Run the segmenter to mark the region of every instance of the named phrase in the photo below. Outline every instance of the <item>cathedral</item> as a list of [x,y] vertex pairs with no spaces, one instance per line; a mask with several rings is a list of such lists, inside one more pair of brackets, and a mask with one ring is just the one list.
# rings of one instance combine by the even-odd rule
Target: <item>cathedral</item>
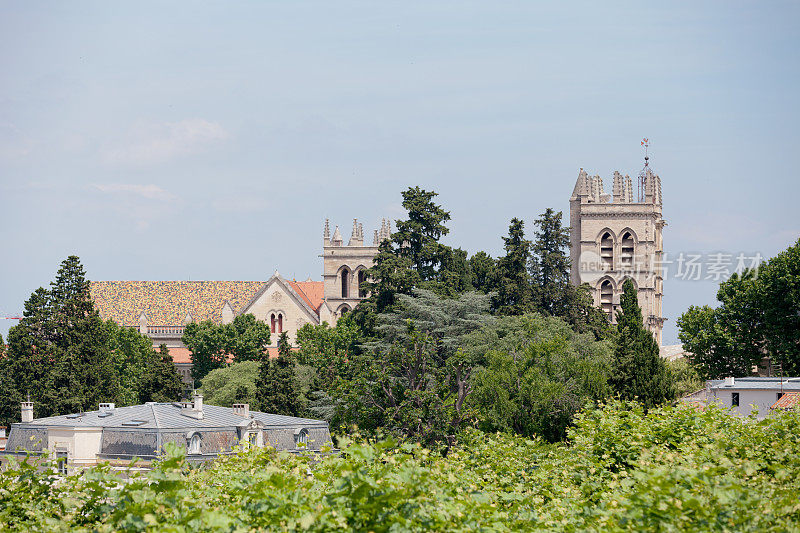
[[354,219],[350,240],[345,244],[337,225],[331,235],[329,222],[325,220],[322,245],[323,281],[285,279],[276,271],[267,281],[91,281],[90,286],[91,295],[102,318],[111,319],[121,325],[134,328],[151,338],[154,346],[166,345],[185,383],[191,385],[191,354],[181,340],[187,323],[209,320],[221,325],[232,322],[235,316],[249,313],[270,326],[272,344],[269,349],[271,355],[277,355],[277,339],[282,332],[286,332],[291,342],[295,342],[297,331],[305,324],[335,324],[340,316],[353,308],[366,296],[360,286],[365,279],[365,271],[371,267],[381,241],[390,237],[392,223],[383,219],[380,230],[375,230],[370,244],[365,243],[363,226]]
[[[374,230],[370,244],[365,239],[363,226],[355,219],[347,245],[337,225],[331,233],[328,219],[324,224],[322,248],[323,281],[285,279],[276,271],[267,281],[93,281],[89,288],[101,317],[135,329],[151,338],[155,347],[166,344],[185,383],[191,385],[191,353],[180,340],[189,322],[210,320],[218,324],[228,324],[238,315],[249,313],[269,325],[272,336],[271,356],[277,354],[277,337],[285,331],[293,344],[298,330],[305,324],[335,324],[339,317],[356,307],[366,295],[361,286],[382,241],[391,237],[391,223],[384,219],[379,230]],[[576,285],[588,282],[595,302],[615,324],[624,280],[630,278],[636,287],[645,324],[661,346],[663,281],[661,268],[663,226],[660,178],[646,165],[639,177],[635,201],[631,177],[614,173],[612,195],[605,194],[601,177],[589,175],[581,169],[570,200],[571,253],[571,282]]]

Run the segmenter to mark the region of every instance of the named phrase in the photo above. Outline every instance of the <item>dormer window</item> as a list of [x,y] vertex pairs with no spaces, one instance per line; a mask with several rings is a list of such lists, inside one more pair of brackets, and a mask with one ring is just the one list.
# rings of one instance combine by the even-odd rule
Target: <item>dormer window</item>
[[296,432],[295,438],[296,442],[296,448],[306,448],[308,440],[308,430],[304,428]]
[[188,454],[192,454],[196,455],[201,453],[201,435],[198,433],[194,433],[191,437],[189,441],[188,448]]

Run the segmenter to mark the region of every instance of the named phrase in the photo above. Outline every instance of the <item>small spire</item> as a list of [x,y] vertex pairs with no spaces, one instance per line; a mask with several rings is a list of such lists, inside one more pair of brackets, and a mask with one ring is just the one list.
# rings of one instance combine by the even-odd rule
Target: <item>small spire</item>
[[323,237],[326,241],[330,239],[330,235],[329,220],[327,217],[325,220],[324,229],[324,233]]
[[334,232],[333,236],[331,240],[331,244],[335,246],[341,246],[343,243],[343,239],[342,237],[338,226],[336,226]]
[[373,244],[374,246],[378,246],[379,245],[378,230],[376,230],[378,229],[374,230]]

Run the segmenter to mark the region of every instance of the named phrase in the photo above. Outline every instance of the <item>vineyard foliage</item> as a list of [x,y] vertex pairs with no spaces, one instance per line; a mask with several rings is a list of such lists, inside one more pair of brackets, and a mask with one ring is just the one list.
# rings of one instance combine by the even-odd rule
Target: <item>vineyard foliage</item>
[[553,444],[502,433],[489,434],[474,430],[465,431],[447,453],[389,439],[366,442],[342,441],[339,453],[320,459],[312,455],[279,453],[270,448],[244,451],[199,468],[190,468],[179,450],[171,448],[153,471],[124,482],[105,465],[59,480],[52,464],[30,460],[13,466],[0,474],[0,521],[6,531],[336,531],[477,530],[496,531],[541,530],[555,531],[791,531],[800,529],[800,412],[789,412],[763,421],[735,419],[722,410],[667,407],[645,413],[637,403],[614,402],[579,413],[566,442]]

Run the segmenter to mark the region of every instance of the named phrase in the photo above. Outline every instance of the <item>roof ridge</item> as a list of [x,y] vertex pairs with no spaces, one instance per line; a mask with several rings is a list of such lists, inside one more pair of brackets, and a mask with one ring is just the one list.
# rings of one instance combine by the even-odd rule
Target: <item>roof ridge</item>
[[301,286],[298,284],[302,282],[298,282],[295,280],[293,280],[294,285],[295,284],[302,294],[302,295],[310,306],[314,305],[313,304],[313,303]]
[[155,403],[151,403],[150,405],[154,420],[156,428],[159,429],[161,428],[160,422],[155,408]]

